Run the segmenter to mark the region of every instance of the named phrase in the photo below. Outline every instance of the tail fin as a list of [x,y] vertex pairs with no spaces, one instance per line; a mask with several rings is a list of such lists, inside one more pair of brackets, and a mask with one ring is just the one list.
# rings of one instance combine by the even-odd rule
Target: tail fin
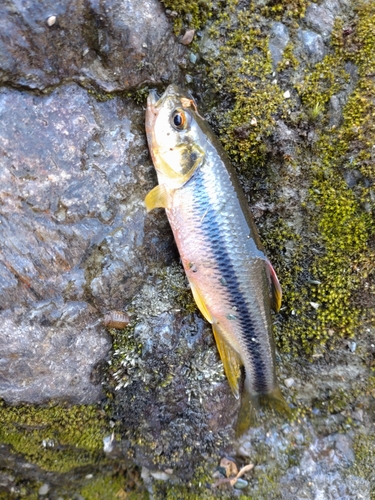
[[251,394],[245,389],[242,394],[240,408],[235,429],[235,433],[237,438],[241,436],[251,428],[257,424],[257,411],[261,408],[275,411],[281,415],[291,416],[291,410],[284,398],[279,387],[277,385],[271,392],[263,394]]

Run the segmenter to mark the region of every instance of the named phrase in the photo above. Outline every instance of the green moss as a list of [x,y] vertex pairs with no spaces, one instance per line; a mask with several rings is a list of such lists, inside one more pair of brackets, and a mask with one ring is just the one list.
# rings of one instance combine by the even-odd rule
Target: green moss
[[370,482],[370,499],[375,500],[375,453],[374,442],[375,436],[374,434],[366,435],[361,434],[356,437],[354,442],[355,462],[350,472],[363,478]]
[[42,408],[29,405],[13,407],[0,402],[0,420],[2,424],[0,428],[0,443],[11,445],[14,451],[23,455],[26,460],[48,471],[66,472],[76,467],[90,464],[97,461],[102,455],[102,440],[105,434],[105,424],[102,414],[93,406],[51,406]]
[[213,2],[210,0],[196,0],[192,1],[186,0],[161,0],[166,8],[177,13],[178,15],[174,22],[175,33],[179,34],[183,26],[190,28],[200,29],[212,15],[213,11]]
[[[210,67],[209,74],[216,91],[231,97],[232,104],[227,112],[219,117],[222,142],[234,161],[243,169],[255,164],[259,166],[264,164],[266,157],[266,149],[263,142],[272,132],[276,113],[282,111],[285,101],[282,89],[272,81],[273,70],[268,45],[268,39],[261,28],[258,15],[254,7],[250,6],[248,10],[239,10],[235,24],[231,16],[223,16],[218,22],[221,34],[226,29],[226,43],[221,46],[219,63],[213,58]],[[210,32],[215,34],[215,24]],[[239,58],[239,49],[243,56]]]
[[[337,93],[348,80],[348,75],[345,71],[340,53],[328,54],[321,62],[317,63],[314,67],[308,66],[305,72],[305,77],[303,81],[295,86],[301,98],[303,103],[308,109],[312,109],[319,103],[320,106],[325,106],[333,95]],[[331,71],[333,67],[336,71]]]
[[123,476],[118,474],[119,475],[101,475],[90,480],[80,491],[80,493],[85,500],[147,500],[149,497],[145,489],[136,483],[132,482],[132,488],[130,492],[127,485],[130,479]]
[[303,18],[307,7],[311,2],[308,0],[268,0],[264,3],[267,4],[261,9],[262,15],[269,16],[277,20],[283,20],[284,22],[289,18]]

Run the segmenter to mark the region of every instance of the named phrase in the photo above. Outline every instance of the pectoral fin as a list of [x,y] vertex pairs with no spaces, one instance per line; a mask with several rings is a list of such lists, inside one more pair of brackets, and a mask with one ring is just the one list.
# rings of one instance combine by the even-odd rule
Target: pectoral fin
[[238,355],[227,343],[224,339],[219,327],[217,324],[213,323],[213,331],[216,343],[224,368],[225,373],[229,384],[232,391],[234,395],[238,400],[239,397],[239,381],[241,373],[241,363]]
[[190,282],[190,284],[194,299],[200,311],[206,320],[210,323],[212,323],[212,318],[202,297],[197,288],[194,284]]
[[271,304],[273,309],[277,312],[280,310],[282,298],[282,291],[281,286],[278,279],[275,271],[273,267],[269,261],[267,261],[267,264],[270,278],[271,282],[271,291],[272,297]]
[[171,193],[167,190],[166,186],[162,184],[163,185],[158,185],[153,188],[146,196],[144,201],[146,206],[147,212],[149,212],[155,208],[170,208],[171,204]]

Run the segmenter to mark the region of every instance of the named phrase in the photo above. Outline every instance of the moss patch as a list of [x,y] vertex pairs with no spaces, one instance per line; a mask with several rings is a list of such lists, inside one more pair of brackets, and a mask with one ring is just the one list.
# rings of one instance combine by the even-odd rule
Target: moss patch
[[[291,41],[287,47],[277,72],[273,71],[268,47],[269,41],[264,16],[286,20],[303,14],[308,2],[268,2],[266,6],[257,6],[253,3],[235,13],[236,2],[229,2],[218,21],[210,29],[210,36],[221,41],[220,56],[207,57],[209,78],[217,98],[214,114],[222,141],[253,200],[277,207],[277,213],[269,213],[257,220],[261,235],[283,287],[283,309],[276,323],[276,334],[279,346],[285,351],[298,351],[301,345],[311,355],[325,345],[333,347],[335,338],[354,335],[366,306],[374,297],[374,251],[370,244],[374,234],[373,218],[375,194],[373,186],[375,178],[372,159],[375,121],[372,113],[375,87],[371,68],[375,67],[374,6],[370,1],[357,4],[355,22],[349,32],[339,19],[335,24],[330,51],[322,61],[314,65],[298,61]],[[338,95],[346,101],[340,123],[332,125],[331,98]],[[275,129],[280,120],[295,135],[290,144],[275,143]],[[291,88],[292,70],[305,64],[305,68]],[[347,170],[355,171],[359,181],[353,185],[345,180]],[[358,65],[358,82],[349,72],[348,61]],[[364,287],[368,290],[368,303],[357,298]],[[349,82],[355,82],[354,91],[348,91]],[[302,218],[298,225],[295,221],[295,212]],[[296,197],[292,204],[289,192]]]
[[191,1],[187,0],[161,0],[165,7],[177,14],[174,24],[175,33],[179,34],[183,26],[198,29],[202,27],[212,15],[213,6],[213,2],[209,0],[195,0]]
[[374,444],[375,434],[370,435],[359,435],[354,442],[354,449],[356,458],[354,465],[351,470],[351,472],[369,481],[370,485],[370,499],[375,500],[375,453]]
[[47,471],[67,472],[76,467],[91,464],[103,457],[102,450],[103,445],[102,440],[105,434],[105,420],[95,406],[75,406],[71,407],[53,406],[43,408],[26,405],[14,407],[7,406],[0,401],[0,442],[11,445],[15,452],[23,455],[25,459]]
[[126,478],[119,474],[119,475],[102,475],[91,480],[79,491],[85,500],[146,500],[150,497],[139,482],[139,477],[137,477],[132,481],[130,477]]

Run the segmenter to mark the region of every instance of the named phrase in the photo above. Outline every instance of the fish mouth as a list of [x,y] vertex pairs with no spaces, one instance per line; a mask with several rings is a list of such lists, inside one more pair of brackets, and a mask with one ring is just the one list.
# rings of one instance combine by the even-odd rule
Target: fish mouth
[[159,96],[155,90],[151,90],[148,95],[146,109],[145,123],[146,135],[150,146],[152,144],[153,134],[153,130],[154,126],[158,113],[157,106],[160,100]]
[[180,98],[185,97],[185,93],[175,84],[170,84],[167,88],[164,93],[160,96],[155,89],[150,90],[147,101],[147,107],[155,112],[157,108],[161,107],[166,99],[171,97]]

